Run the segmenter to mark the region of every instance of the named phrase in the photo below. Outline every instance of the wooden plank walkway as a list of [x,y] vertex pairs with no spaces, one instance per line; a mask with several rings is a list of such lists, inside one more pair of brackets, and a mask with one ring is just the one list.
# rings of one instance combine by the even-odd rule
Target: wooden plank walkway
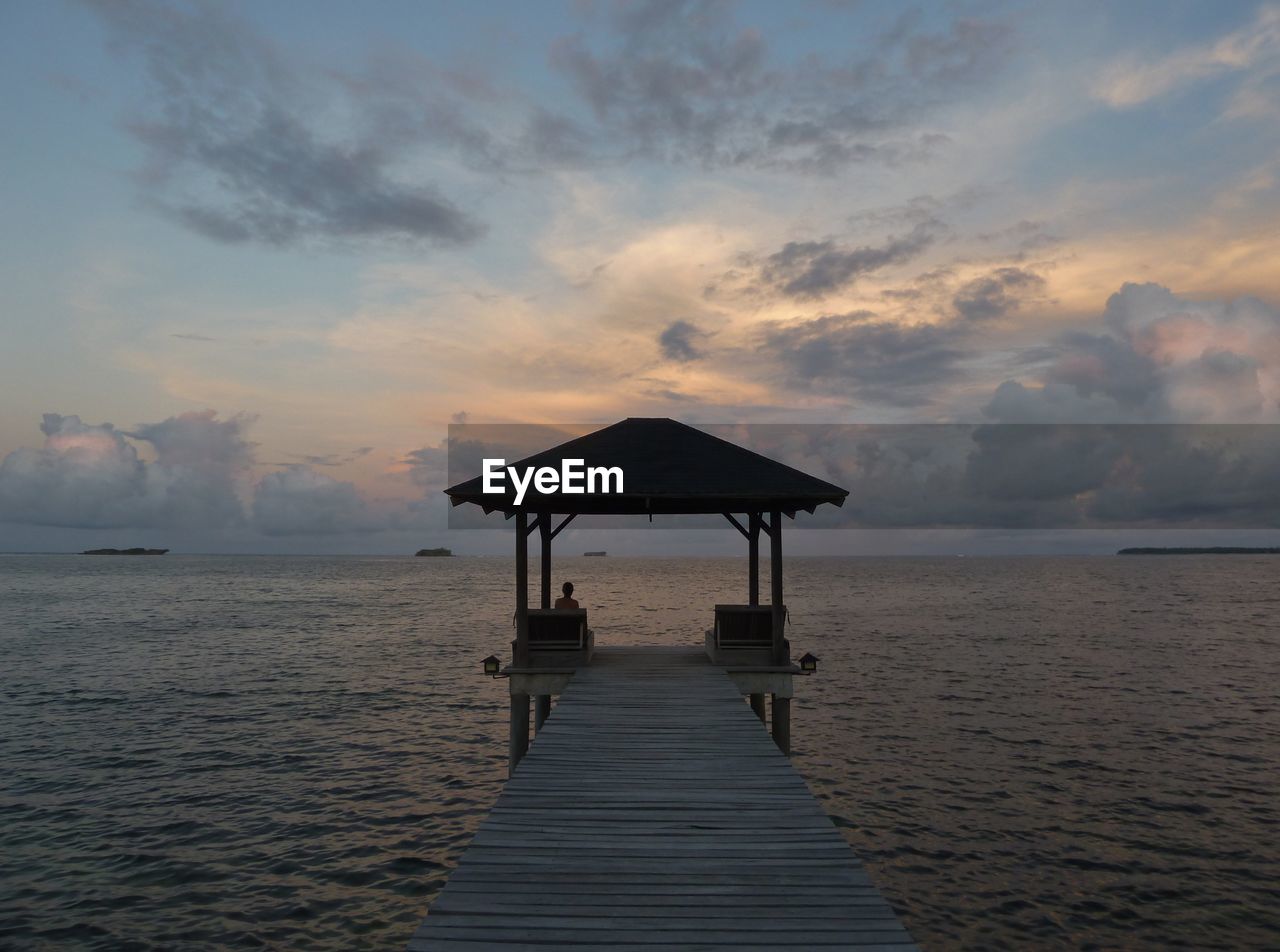
[[577,673],[409,944],[409,952],[456,952],[570,949],[574,952],[761,949],[910,950],[912,940],[811,793],[728,678],[697,649],[599,649],[592,665]]

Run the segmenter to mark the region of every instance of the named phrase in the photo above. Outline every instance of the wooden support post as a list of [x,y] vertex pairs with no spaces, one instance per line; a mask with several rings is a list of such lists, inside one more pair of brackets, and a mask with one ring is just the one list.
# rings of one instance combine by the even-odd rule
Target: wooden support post
[[550,524],[550,513],[542,513],[538,518],[538,525],[541,545],[540,558],[541,581],[540,590],[542,610],[552,608],[551,589],[551,550],[552,530]]
[[510,698],[509,772],[509,778],[528,751],[529,743],[529,694],[511,693]]
[[[516,645],[514,662],[517,667],[525,667],[529,664],[528,630],[528,515],[524,512],[516,512]],[[527,729],[528,715],[526,710],[525,723]]]
[[748,604],[752,606],[759,606],[759,539],[761,528],[761,514],[753,511],[749,514],[748,533],[748,543],[749,599]]
[[551,712],[551,695],[535,695],[535,734],[540,734],[547,719]]
[[785,614],[783,588],[782,515],[780,511],[774,510],[770,518],[770,548],[773,661],[774,665],[786,665],[789,661],[785,640]]
[[758,717],[762,723],[766,722],[765,694],[761,693],[752,693],[750,696],[750,705],[753,711]]
[[785,755],[790,756],[791,752],[790,721],[790,709],[791,699],[774,694],[772,698],[772,735],[776,744]]

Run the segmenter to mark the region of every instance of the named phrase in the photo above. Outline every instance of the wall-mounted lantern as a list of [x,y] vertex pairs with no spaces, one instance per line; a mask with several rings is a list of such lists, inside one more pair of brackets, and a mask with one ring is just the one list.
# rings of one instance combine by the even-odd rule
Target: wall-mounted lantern
[[816,672],[818,659],[811,653],[806,652],[799,660],[799,664],[802,672],[806,674],[811,674]]
[[483,672],[491,677],[497,677],[500,672],[501,666],[501,661],[496,655],[490,655],[483,660]]

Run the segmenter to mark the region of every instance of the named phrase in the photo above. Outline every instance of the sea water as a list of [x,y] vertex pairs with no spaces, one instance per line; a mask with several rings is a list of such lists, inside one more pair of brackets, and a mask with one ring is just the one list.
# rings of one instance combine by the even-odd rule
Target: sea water
[[[0,556],[0,947],[18,949],[395,949],[404,945],[501,788],[506,772],[506,684],[481,675],[482,657],[507,654],[512,636],[513,561],[497,558],[195,557]],[[793,651],[820,656],[818,675],[798,680],[792,730],[795,765],[924,949],[1255,948],[1280,947],[1280,558],[1234,556],[938,559],[788,559],[787,590]],[[624,559],[559,559],[553,580],[572,580],[600,644],[700,644],[715,603],[745,601],[744,559]]]

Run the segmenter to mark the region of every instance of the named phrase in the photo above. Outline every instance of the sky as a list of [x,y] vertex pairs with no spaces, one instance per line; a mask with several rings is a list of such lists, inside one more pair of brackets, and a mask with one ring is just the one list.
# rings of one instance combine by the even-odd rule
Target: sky
[[[766,2],[366,3],[11,0],[0,7],[4,135],[0,143],[0,551],[68,551],[98,545],[165,545],[177,551],[398,553],[443,543],[463,552],[508,552],[501,532],[448,531],[440,459],[449,423],[608,423],[627,416],[667,416],[696,424],[1280,423],[1280,5],[1254,2]],[[737,551],[734,534],[619,536],[625,551]],[[904,551],[901,538],[817,532],[798,551]],[[1022,534],[995,533],[994,550],[1112,546]],[[924,533],[921,552],[987,544]]]

